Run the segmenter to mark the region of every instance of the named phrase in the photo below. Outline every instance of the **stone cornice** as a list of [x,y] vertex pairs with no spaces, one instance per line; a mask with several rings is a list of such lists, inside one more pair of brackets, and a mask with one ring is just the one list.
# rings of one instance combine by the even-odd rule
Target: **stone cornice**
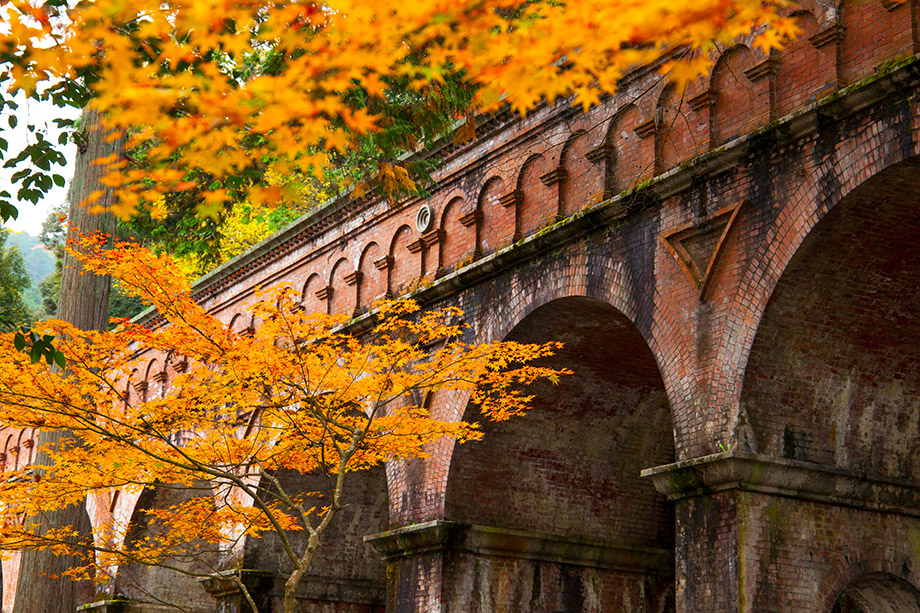
[[655,133],[657,127],[656,122],[654,117],[653,117],[638,125],[634,129],[635,134],[641,138],[645,138]]
[[641,476],[651,479],[658,491],[673,500],[729,491],[747,491],[824,503],[920,517],[920,484],[873,476],[860,475],[838,467],[738,451],[728,451],[721,453],[643,470]]
[[520,189],[515,189],[499,197],[498,201],[501,206],[506,208],[520,204],[523,198],[523,193]]
[[689,108],[694,111],[698,111],[703,108],[714,105],[717,99],[717,95],[715,91],[711,89],[707,89],[687,101]]
[[743,72],[745,76],[750,81],[755,82],[765,77],[771,77],[776,75],[781,63],[777,58],[769,57],[758,64]]
[[847,27],[840,24],[833,24],[811,36],[809,40],[815,48],[820,48],[832,43],[838,43],[842,42]]
[[662,549],[630,545],[605,543],[509,529],[467,524],[442,520],[436,520],[363,537],[365,542],[371,545],[383,558],[392,559],[441,550],[460,551],[474,554],[515,558],[634,572],[657,572],[668,574],[673,573],[673,553]]
[[552,170],[540,176],[541,182],[548,187],[550,187],[556,184],[564,182],[567,177],[567,170],[563,167],[557,167]]
[[459,218],[460,223],[465,227],[470,227],[474,225],[482,220],[484,216],[482,210],[477,208],[463,215]]

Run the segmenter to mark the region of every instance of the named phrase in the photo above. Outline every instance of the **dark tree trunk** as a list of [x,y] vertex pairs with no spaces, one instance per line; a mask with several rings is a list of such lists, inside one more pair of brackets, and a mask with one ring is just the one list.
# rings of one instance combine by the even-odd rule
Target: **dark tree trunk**
[[[65,578],[50,578],[79,563],[77,559],[64,556],[56,556],[47,551],[23,551],[13,613],[73,613],[77,607],[88,602],[92,598],[93,588],[89,582],[75,582]],[[123,140],[107,144],[95,111],[84,110],[82,117],[82,131],[86,138],[77,155],[69,196],[70,208],[69,216],[70,234],[76,228],[83,233],[102,231],[111,235],[114,231],[114,219],[110,213],[92,215],[79,204],[97,189],[105,193],[97,203],[108,207],[113,196],[98,182],[105,169],[93,164],[93,160],[123,149]],[[107,325],[111,279],[90,274],[80,275],[80,263],[67,253],[64,260],[57,317],[83,329],[104,329]],[[77,528],[81,539],[91,540],[91,528],[84,503],[47,515],[43,524],[50,527],[71,526]],[[71,436],[67,431],[42,432],[37,435],[37,447],[50,445],[54,448]],[[38,454],[34,463],[40,465],[49,463],[46,455]]]

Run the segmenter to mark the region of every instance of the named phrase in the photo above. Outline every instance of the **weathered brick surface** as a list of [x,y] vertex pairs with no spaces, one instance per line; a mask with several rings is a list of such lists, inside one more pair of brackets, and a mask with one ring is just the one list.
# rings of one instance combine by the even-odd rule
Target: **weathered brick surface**
[[[813,484],[702,487],[674,476],[657,491],[637,473],[651,466],[734,452],[808,464],[815,475],[846,474],[851,485],[871,478],[918,483],[920,309],[917,274],[920,269],[918,153],[920,69],[905,57],[918,48],[917,1],[848,0],[843,6],[821,0],[799,5],[802,37],[767,58],[746,39],[721,53],[712,76],[679,93],[661,80],[655,67],[639,70],[622,81],[623,91],[584,114],[563,104],[538,108],[524,119],[506,114],[487,119],[472,143],[444,146],[432,196],[433,226],[423,234],[416,230],[417,199],[394,204],[375,199],[339,200],[201,282],[195,290],[207,308],[240,330],[254,324],[246,311],[256,285],[293,284],[307,309],[363,313],[378,297],[412,291],[426,306],[455,305],[465,309],[471,339],[566,340],[567,346],[553,361],[577,373],[556,388],[540,388],[535,410],[523,418],[484,426],[485,440],[455,449],[452,441],[440,441],[427,459],[392,464],[356,491],[355,516],[335,534],[319,567],[328,584],[386,585],[390,611],[665,611],[830,611],[840,592],[909,598],[918,582],[920,520],[906,508],[880,504],[871,486],[846,499],[816,493]],[[389,551],[386,570],[360,541],[362,534],[439,520],[490,530],[519,531],[508,551],[453,537],[418,550]],[[179,365],[150,355],[146,389],[129,388],[129,399],[163,390]],[[466,395],[439,393],[429,401],[433,414],[450,420],[469,415]],[[646,547],[646,560],[666,558],[674,573],[634,561],[629,573],[601,557]],[[276,546],[267,540],[247,544],[246,556],[259,566],[282,571]],[[552,559],[546,552],[590,541],[596,561]],[[328,590],[325,607],[380,606],[335,599]]]

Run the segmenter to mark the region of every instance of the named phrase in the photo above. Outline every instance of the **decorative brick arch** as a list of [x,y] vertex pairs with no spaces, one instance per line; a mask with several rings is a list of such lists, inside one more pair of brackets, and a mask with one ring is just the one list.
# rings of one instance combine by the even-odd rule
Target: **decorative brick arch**
[[[744,273],[723,332],[721,346],[717,361],[722,367],[714,372],[712,388],[722,390],[724,401],[719,403],[721,410],[713,413],[713,422],[718,414],[729,418],[722,426],[726,435],[736,439],[743,426],[739,406],[747,364],[755,337],[772,293],[794,255],[810,233],[829,211],[858,187],[877,179],[884,170],[906,164],[914,166],[919,162],[917,156],[899,160],[899,154],[886,145],[884,138],[863,140],[857,147],[849,148],[842,157],[830,156],[803,181],[777,216],[775,226],[760,246]],[[832,175],[837,186],[836,194],[828,194],[819,185],[824,178]],[[834,173],[833,168],[846,169],[841,177]]]
[[520,194],[517,206],[517,219],[516,228],[522,237],[529,236],[544,226],[556,219],[559,211],[559,204],[557,175],[553,174],[554,170],[547,156],[540,154],[533,154],[526,160],[522,166],[516,182],[516,190]]
[[420,263],[421,255],[420,250],[414,251],[410,250],[410,245],[416,242],[412,240],[414,234],[409,225],[402,225],[394,233],[389,246],[388,289],[389,295],[396,297],[402,295],[408,289],[409,285],[419,277],[421,270]]
[[609,195],[623,191],[639,181],[650,178],[654,172],[654,138],[651,137],[654,131],[654,118],[643,117],[642,112],[637,104],[630,103],[617,110],[611,121],[605,141],[611,148],[608,159],[608,169],[606,173],[605,188]]
[[480,219],[480,232],[476,248],[485,253],[492,253],[504,247],[510,242],[519,238],[516,225],[516,211],[519,194],[514,188],[514,183],[501,176],[492,176],[484,182],[477,199],[477,209]]
[[[331,289],[331,294],[329,298],[329,312],[334,315],[343,314],[351,316],[357,307],[356,297],[356,290],[353,283],[348,283],[349,273],[353,272],[349,260],[342,256],[334,264],[331,271],[328,285]],[[356,280],[352,275],[351,280]]]
[[[602,272],[589,285],[584,276],[574,275],[572,271],[581,270],[587,265],[582,255],[573,254],[572,258],[544,270],[538,278],[527,276],[514,280],[508,285],[504,295],[492,297],[505,308],[468,311],[465,316],[473,329],[471,342],[485,343],[503,339],[532,312],[544,305],[562,298],[587,297],[603,302],[622,313],[637,326],[659,367],[669,403],[674,411],[674,397],[686,392],[682,374],[686,368],[682,360],[688,354],[669,313],[660,309],[646,315],[638,310],[625,266],[622,262],[606,261]],[[388,466],[388,481],[390,485],[391,517],[398,522],[420,521],[442,516],[449,469],[455,445],[452,441],[442,440],[432,450],[429,458],[410,467],[405,462]],[[439,418],[455,421],[461,419],[468,404],[469,393],[444,393],[436,397],[431,413]],[[676,415],[671,417],[678,448],[684,436]],[[404,497],[407,491],[425,491],[425,500]]]
[[714,96],[710,122],[710,140],[712,148],[721,145],[765,123],[769,115],[769,102],[763,96],[762,87],[748,76],[755,65],[757,61],[752,50],[744,44],[737,44],[724,51],[720,56],[711,74],[710,88]]
[[322,281],[322,277],[317,273],[312,273],[307,279],[304,285],[301,297],[303,307],[306,312],[327,312],[325,302],[316,293],[321,292],[325,289]]
[[432,248],[437,250],[438,255],[437,266],[442,275],[450,273],[462,262],[473,258],[476,247],[476,237],[477,233],[475,212],[468,210],[469,206],[461,196],[455,196],[447,202],[441,213],[438,239]]
[[376,242],[371,241],[364,248],[359,259],[358,270],[359,274],[358,283],[358,307],[362,309],[368,308],[377,300],[383,297],[387,291],[387,265],[388,261]]

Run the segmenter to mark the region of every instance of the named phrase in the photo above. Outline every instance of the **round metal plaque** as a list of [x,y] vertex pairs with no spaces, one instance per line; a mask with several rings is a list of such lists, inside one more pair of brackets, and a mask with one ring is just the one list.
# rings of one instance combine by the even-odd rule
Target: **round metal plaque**
[[431,207],[427,204],[423,204],[419,209],[416,216],[416,228],[419,233],[425,233],[431,228],[433,217],[433,213]]

